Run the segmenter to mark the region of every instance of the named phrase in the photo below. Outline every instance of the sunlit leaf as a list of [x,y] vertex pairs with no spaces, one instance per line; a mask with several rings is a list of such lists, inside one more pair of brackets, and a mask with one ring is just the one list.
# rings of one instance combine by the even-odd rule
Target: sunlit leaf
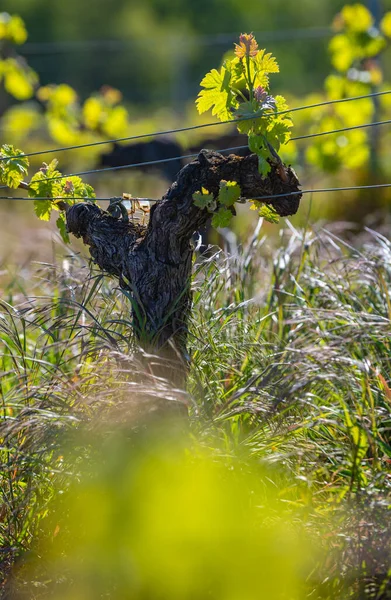
[[78,199],[82,198],[95,199],[95,192],[92,186],[84,182],[80,177],[76,176],[67,176],[62,179],[62,187],[61,194],[65,196],[73,197]]
[[[5,144],[1,147],[0,154],[0,174],[1,182],[11,188],[18,188],[19,185],[28,174],[28,170],[29,162],[28,158],[20,155],[23,155],[22,151],[13,147],[12,145]],[[12,158],[18,156],[20,158]]]
[[202,80],[200,85],[206,89],[200,91],[196,101],[196,106],[200,114],[201,114],[212,108],[212,114],[216,116],[221,120],[228,120],[232,119],[231,108],[235,106],[234,96],[230,88],[230,73],[225,67],[221,67],[220,72],[213,68]]
[[256,66],[257,71],[261,71],[267,74],[275,73],[279,73],[279,66],[274,56],[270,53],[266,53],[266,49],[261,49],[257,54],[254,61]]
[[51,214],[53,206],[51,200],[36,199],[38,200],[34,200],[34,210],[36,215],[40,220],[49,221]]
[[262,217],[267,221],[271,223],[279,223],[280,218],[278,214],[275,210],[270,204],[266,204],[256,200],[250,200],[251,206],[249,207],[253,210],[257,210],[260,217]]
[[[29,196],[34,197],[53,198],[61,196],[63,185],[60,179],[52,179],[55,178],[61,178],[62,174],[57,169],[58,162],[55,158],[48,166],[45,162],[40,170],[31,178],[29,189]],[[37,207],[41,206],[38,202]],[[40,216],[39,218],[44,218]]]

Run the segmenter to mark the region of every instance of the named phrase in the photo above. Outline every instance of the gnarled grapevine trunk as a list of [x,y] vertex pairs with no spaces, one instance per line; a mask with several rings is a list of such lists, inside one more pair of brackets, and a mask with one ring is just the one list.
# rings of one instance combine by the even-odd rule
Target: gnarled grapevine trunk
[[[298,190],[299,182],[293,171],[286,167],[281,178],[281,168],[273,167],[268,176],[263,178],[259,173],[257,157],[253,155],[242,157],[231,155],[226,157],[214,152],[202,150],[197,158],[181,170],[176,181],[164,196],[152,207],[148,225],[144,226],[131,222],[127,223],[113,217],[95,205],[85,203],[73,205],[67,212],[67,224],[69,232],[82,239],[89,247],[91,256],[99,267],[108,273],[118,277],[120,285],[131,293],[134,331],[141,345],[149,352],[157,352],[186,362],[187,321],[191,305],[190,288],[193,250],[191,240],[193,233],[202,227],[210,217],[210,213],[195,206],[192,195],[203,187],[217,197],[221,180],[237,181],[243,198],[285,194]],[[290,196],[282,196],[268,201],[281,216],[293,215],[298,210],[300,194]]]

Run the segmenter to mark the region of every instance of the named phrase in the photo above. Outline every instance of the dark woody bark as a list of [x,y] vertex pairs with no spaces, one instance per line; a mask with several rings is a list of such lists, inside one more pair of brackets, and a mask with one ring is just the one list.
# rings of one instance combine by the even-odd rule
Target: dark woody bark
[[[191,305],[190,288],[193,250],[191,242],[192,235],[204,225],[211,216],[208,212],[195,206],[192,195],[203,187],[217,197],[221,180],[235,181],[240,185],[242,197],[249,199],[260,196],[288,193],[299,190],[299,182],[293,170],[288,167],[273,167],[268,176],[264,178],[259,174],[257,156],[238,157],[234,155],[226,156],[202,150],[197,159],[184,167],[180,172],[177,179],[164,196],[152,207],[148,226],[142,226],[131,221],[127,223],[110,215],[93,204],[76,204],[67,211],[67,226],[70,233],[82,238],[96,264],[104,271],[117,277],[121,286],[131,292],[134,332],[141,345],[149,352],[162,352],[170,356],[186,357],[187,322]],[[297,212],[301,194],[267,200],[281,216],[291,215]]]

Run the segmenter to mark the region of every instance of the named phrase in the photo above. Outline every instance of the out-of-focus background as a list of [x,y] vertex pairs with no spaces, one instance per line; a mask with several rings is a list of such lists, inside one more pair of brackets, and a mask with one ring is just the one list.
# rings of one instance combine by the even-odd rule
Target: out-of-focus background
[[[260,47],[275,54],[281,71],[271,79],[271,93],[283,93],[293,107],[388,89],[391,85],[391,68],[389,42],[377,53],[362,39],[363,54],[350,55],[351,50],[332,41],[345,31],[338,15],[345,4],[342,0],[303,0],[299,2],[273,1],[244,3],[237,0],[191,2],[187,0],[138,2],[98,0],[91,5],[70,0],[64,3],[41,0],[3,0],[3,15],[18,15],[24,20],[25,32],[18,31],[12,40],[1,40],[2,59],[15,60],[0,88],[0,142],[12,144],[26,152],[119,138],[213,122],[211,114],[197,115],[194,103],[202,77],[210,69],[219,66],[241,32],[254,31]],[[282,153],[283,158],[295,168],[304,188],[385,183],[391,176],[386,148],[390,140],[389,124],[377,127],[290,143]],[[182,132],[159,138],[141,139],[131,151],[124,142],[116,155],[111,144],[56,154],[63,173],[163,159],[196,153],[202,147],[221,149],[240,145],[233,126],[221,125],[215,127]],[[306,196],[296,221],[340,218],[352,221],[383,220],[388,211],[390,195],[388,191]],[[390,95],[375,99],[294,113],[293,136],[312,134],[386,119],[391,107]],[[108,197],[128,192],[135,196],[160,197],[185,161],[179,159],[148,170],[128,169],[85,176],[96,189],[97,196]],[[0,258],[10,260],[10,246],[13,258],[25,256],[26,246],[20,254],[17,240],[22,227],[25,241],[31,240],[31,254],[48,259],[48,243],[53,233],[34,220],[31,205],[1,200],[0,211],[7,228],[1,231]],[[361,14],[353,15],[350,27],[367,30],[377,44],[382,16],[391,8],[391,0],[368,0],[365,5],[374,16],[371,24]],[[245,210],[233,224],[236,233],[245,237],[254,226],[256,216]],[[35,168],[54,156],[39,155],[30,161]]]

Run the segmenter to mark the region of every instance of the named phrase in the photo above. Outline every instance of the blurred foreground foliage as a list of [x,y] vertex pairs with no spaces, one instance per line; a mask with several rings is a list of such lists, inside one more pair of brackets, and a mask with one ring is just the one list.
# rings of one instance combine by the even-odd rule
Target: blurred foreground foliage
[[[163,420],[159,423],[144,422],[137,433],[119,429],[109,436],[106,432],[92,442],[92,461],[79,467],[77,478],[59,498],[57,506],[44,526],[46,533],[44,542],[34,548],[37,559],[28,561],[19,570],[19,577],[24,576],[33,598],[45,597],[49,589],[50,597],[88,600],[103,597],[122,599],[145,598],[180,599],[209,597],[229,600],[250,599],[257,597],[298,599],[304,596],[307,576],[315,583],[313,572],[319,558],[315,546],[311,550],[303,526],[280,497],[281,474],[255,466],[253,473],[247,465],[221,451],[211,451],[180,433],[180,424]],[[46,581],[42,596],[33,582]]]
[[[164,379],[152,377],[135,353],[126,298],[102,274],[91,273],[77,254],[55,267],[42,266],[36,275],[4,279],[0,322],[2,346],[1,361],[2,436],[1,503],[2,568],[8,587],[34,580],[29,597],[88,598],[111,591],[112,597],[204,597],[208,589],[215,598],[253,597],[259,589],[272,598],[281,596],[288,585],[291,598],[358,598],[388,598],[391,538],[388,515],[390,503],[390,339],[391,244],[383,234],[370,232],[356,240],[356,249],[338,235],[338,229],[300,231],[288,224],[277,251],[269,247],[260,224],[238,255],[229,257],[220,252],[198,262],[194,286],[195,308],[190,330],[192,362],[188,391],[170,389]],[[184,403],[191,417],[178,434],[160,415]],[[12,577],[7,562],[18,556]],[[155,425],[144,422],[146,415],[155,415]]]

